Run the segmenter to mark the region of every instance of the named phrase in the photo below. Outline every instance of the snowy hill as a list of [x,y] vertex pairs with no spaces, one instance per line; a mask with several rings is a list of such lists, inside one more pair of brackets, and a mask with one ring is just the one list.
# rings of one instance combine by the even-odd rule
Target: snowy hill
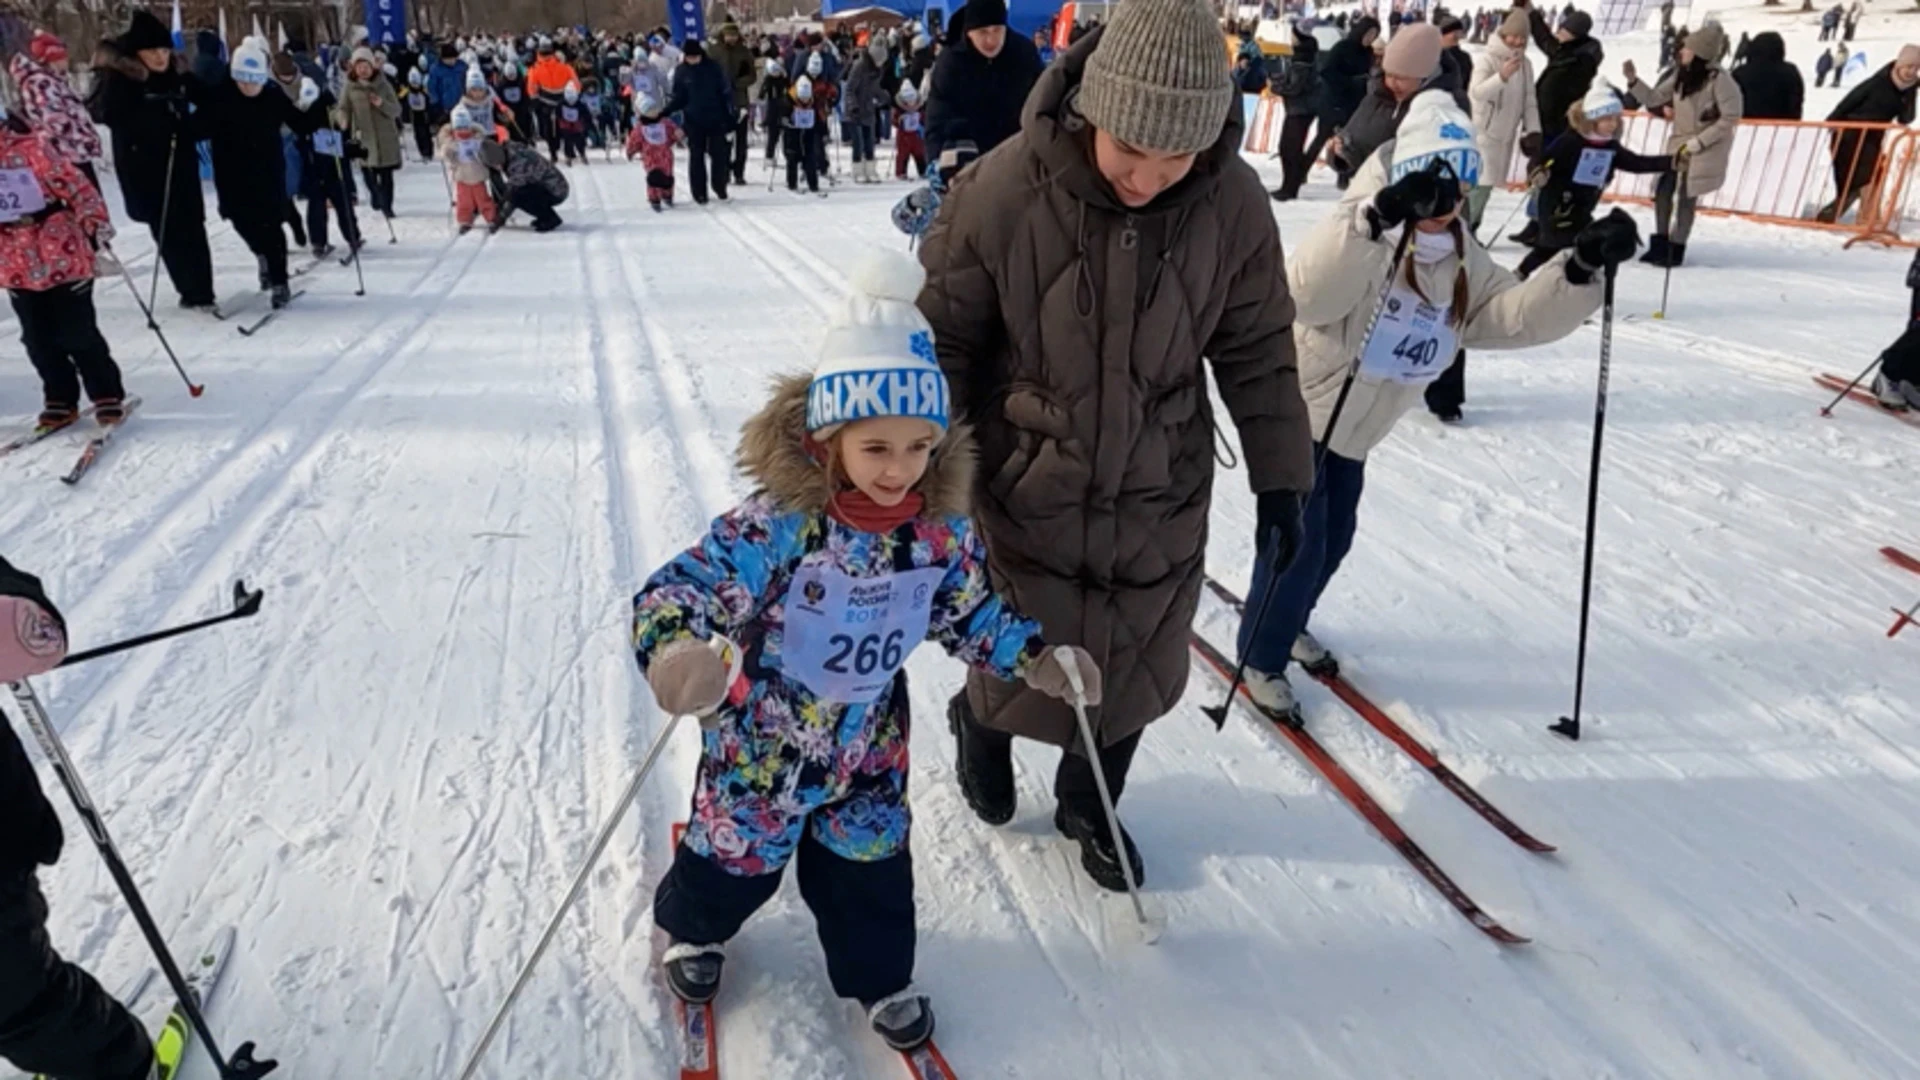
[[[1312,728],[1464,890],[1534,944],[1502,948],[1474,930],[1271,731],[1238,713],[1220,733],[1199,712],[1222,688],[1197,669],[1185,703],[1148,732],[1123,807],[1169,929],[1154,948],[1119,933],[1125,903],[1092,887],[1051,827],[1051,753],[1019,750],[1020,816],[1000,831],[978,823],[959,796],[942,708],[962,672],[929,648],[911,662],[921,985],[937,1000],[944,1053],[966,1078],[1890,1078],[1920,1076],[1920,670],[1914,633],[1886,640],[1887,607],[1920,599],[1920,579],[1880,560],[1882,544],[1920,552],[1915,429],[1850,403],[1822,420],[1815,372],[1856,372],[1902,327],[1906,252],[1841,251],[1831,238],[1704,218],[1660,323],[1658,273],[1630,266],[1620,278],[1586,741],[1567,744],[1544,730],[1569,704],[1598,329],[1522,353],[1473,355],[1465,427],[1410,418],[1374,458],[1358,545],[1316,624],[1360,684],[1479,790],[1560,852],[1538,857],[1511,845],[1318,686],[1303,689]],[[801,368],[857,243],[901,244],[886,212],[905,187],[841,188],[824,202],[748,185],[730,205],[648,212],[638,166],[576,168],[562,231],[450,238],[433,168],[400,174],[401,243],[367,250],[365,299],[341,266],[313,270],[304,299],[256,339],[163,306],[168,334],[208,393],[187,399],[122,288],[102,289],[103,324],[145,407],[94,475],[72,491],[54,482],[78,444],[60,439],[14,456],[0,475],[2,550],[46,579],[82,646],[215,610],[236,575],[268,590],[258,619],[43,679],[42,692],[160,920],[183,950],[227,922],[242,933],[213,1021],[228,1039],[254,1038],[300,1080],[451,1077],[480,1032],[660,723],[627,653],[628,599],[640,580],[743,494],[730,449],[771,374]],[[688,798],[696,747],[690,730],[669,751],[490,1057],[484,1077],[666,1077],[674,1072],[669,1002],[654,973],[649,901]],[[810,919],[790,884],[737,940],[721,1005],[721,1074],[732,1079],[898,1077],[900,1066],[828,990]],[[75,828],[64,861],[46,874],[56,942],[112,984],[149,961],[110,881]],[[1248,578],[1255,505],[1238,473],[1217,484],[1210,568],[1236,589]],[[1334,192],[1320,181],[1276,213],[1290,241],[1327,213]],[[33,373],[19,361],[0,374],[0,398],[16,421],[38,404]],[[252,261],[231,232],[215,231],[222,288],[251,287]],[[1232,620],[1209,599],[1197,629],[1229,644]],[[1861,34],[1869,51],[1906,33],[1900,15]]]

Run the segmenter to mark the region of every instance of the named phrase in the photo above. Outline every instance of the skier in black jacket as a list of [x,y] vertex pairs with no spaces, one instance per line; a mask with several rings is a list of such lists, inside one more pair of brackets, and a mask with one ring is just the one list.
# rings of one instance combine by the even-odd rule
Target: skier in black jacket
[[726,202],[729,171],[729,135],[733,128],[734,83],[718,64],[706,60],[704,46],[696,39],[685,42],[682,62],[673,75],[671,97],[663,112],[682,115],[682,128],[687,133],[691,191],[696,204],[707,204],[709,179],[715,196]]
[[926,122],[928,160],[937,162],[948,147],[970,141],[982,156],[1019,131],[1024,103],[1043,70],[1037,49],[1026,36],[1007,33],[1005,0],[969,0],[961,13],[966,31],[960,41],[941,52],[933,68]]
[[150,12],[137,10],[123,36],[103,42],[95,60],[96,83],[90,106],[94,118],[111,129],[114,163],[128,217],[149,226],[183,308],[214,310],[215,290],[195,144],[202,134],[191,113],[191,98],[199,87],[173,49],[171,34]]
[[297,135],[312,133],[320,124],[310,109],[299,109],[272,80],[267,49],[261,40],[250,36],[234,51],[230,77],[207,91],[201,106],[208,129],[221,216],[229,220],[259,261],[261,287],[269,291],[273,308],[283,307],[290,298],[287,243],[282,220],[287,199],[285,154],[280,132],[283,124]]
[[1558,32],[1551,30],[1544,15],[1535,7],[1530,12],[1530,23],[1534,44],[1549,58],[1535,85],[1542,129],[1542,144],[1549,144],[1568,128],[1568,110],[1586,95],[1603,62],[1604,51],[1600,43],[1591,37],[1592,19],[1586,12],[1574,11],[1566,15]]
[[[37,879],[38,867],[55,863],[65,842],[62,828],[12,725],[0,719],[0,1057],[29,1074],[97,1080],[147,1080],[155,1071],[153,1048],[140,1023],[89,974],[56,954],[46,929],[48,906]],[[18,681],[55,667],[66,655],[65,624],[36,579],[0,558],[0,681]]]

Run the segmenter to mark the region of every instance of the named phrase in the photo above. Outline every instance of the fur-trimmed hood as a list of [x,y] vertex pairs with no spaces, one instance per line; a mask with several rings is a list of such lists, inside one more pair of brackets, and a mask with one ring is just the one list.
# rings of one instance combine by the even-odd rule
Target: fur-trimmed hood
[[[117,74],[137,83],[143,83],[147,81],[151,73],[135,52],[127,48],[120,39],[108,38],[99,42],[93,55],[92,66],[97,72],[109,72]],[[185,74],[188,70],[188,64],[184,56],[176,49],[171,58],[171,70],[176,74]]]
[[[790,374],[775,378],[768,403],[744,424],[735,460],[740,471],[787,509],[807,513],[824,513],[834,492],[825,467],[810,457],[805,449],[807,400],[812,380],[810,374]],[[954,425],[935,449],[926,473],[915,489],[924,496],[927,517],[951,513],[969,517],[975,465],[975,444],[965,425]]]

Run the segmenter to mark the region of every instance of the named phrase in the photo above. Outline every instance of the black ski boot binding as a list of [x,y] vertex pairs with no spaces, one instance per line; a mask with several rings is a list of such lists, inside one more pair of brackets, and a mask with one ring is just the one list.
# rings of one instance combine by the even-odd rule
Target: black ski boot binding
[[720,945],[699,945],[677,942],[664,953],[662,964],[670,990],[683,1001],[693,1004],[704,1004],[712,1001],[718,994],[724,960],[724,947]]
[[874,1030],[894,1050],[904,1052],[915,1050],[930,1040],[935,1030],[935,1018],[928,998],[909,989],[872,1003],[869,1009],[869,1019]]

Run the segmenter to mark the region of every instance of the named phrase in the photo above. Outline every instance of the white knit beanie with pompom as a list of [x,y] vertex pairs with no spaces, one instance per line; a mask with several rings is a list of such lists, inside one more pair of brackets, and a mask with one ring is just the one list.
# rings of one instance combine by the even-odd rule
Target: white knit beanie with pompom
[[875,248],[859,261],[850,279],[849,291],[822,339],[808,399],[807,429],[821,439],[841,424],[878,417],[913,417],[930,421],[944,432],[949,426],[948,384],[936,357],[931,326],[915,305],[926,276],[919,262],[902,252]]

